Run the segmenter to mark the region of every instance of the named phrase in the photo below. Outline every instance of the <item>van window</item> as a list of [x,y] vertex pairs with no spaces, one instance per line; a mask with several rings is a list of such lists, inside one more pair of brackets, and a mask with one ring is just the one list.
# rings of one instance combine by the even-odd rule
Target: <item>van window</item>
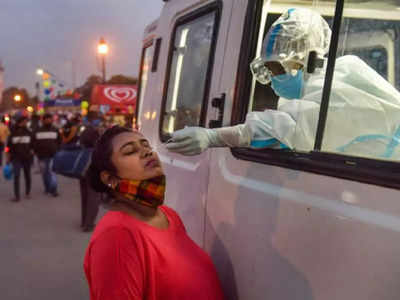
[[[361,157],[394,161],[400,161],[400,68],[399,64],[400,24],[399,14],[390,16],[390,12],[397,9],[393,6],[394,1],[379,1],[379,14],[373,13],[365,14],[360,18],[349,17],[351,10],[350,1],[346,0],[342,22],[334,76],[322,146],[322,151]],[[371,6],[359,4],[359,8],[369,10]]]
[[[241,49],[232,116],[232,125],[244,123],[249,112],[262,112],[267,109],[281,111],[296,103],[297,109],[285,110],[294,121],[293,143],[290,148],[278,143],[270,143],[271,147],[256,151],[250,148],[233,149],[232,152],[237,158],[360,181],[393,187],[400,187],[400,181],[397,173],[398,165],[393,163],[400,159],[400,125],[397,120],[400,113],[398,109],[400,82],[400,49],[399,4],[389,0],[378,2],[345,1],[343,10],[339,9],[343,14],[343,18],[334,24],[335,10],[341,7],[342,2],[332,1],[317,1],[255,0],[249,2]],[[324,64],[315,93],[308,99],[295,102],[277,96],[271,86],[257,83],[249,69],[251,62],[262,53],[263,40],[270,27],[286,9],[304,7],[320,12],[333,30],[333,36],[339,39],[334,53],[328,52],[324,58]],[[349,139],[349,135],[356,127],[358,134]],[[354,85],[345,87],[339,84],[340,80]],[[337,101],[342,95],[347,95],[346,100]],[[353,75],[343,80],[347,71]],[[326,79],[325,73],[334,75]],[[307,80],[306,88],[311,86]]]
[[151,42],[147,44],[146,44],[144,48],[143,47],[142,55],[140,71],[140,78],[139,85],[138,98],[136,110],[136,120],[138,128],[140,128],[141,124],[140,123],[140,118],[142,114],[142,107],[144,96],[146,91],[149,71],[151,67],[152,63],[154,48],[154,44],[155,43]]
[[204,115],[206,107],[206,100],[208,96],[209,83],[211,79],[211,66],[215,47],[217,18],[218,15],[216,9],[205,12],[201,12],[200,14],[179,20],[173,34],[173,45],[170,56],[170,65],[168,74],[166,94],[164,100],[164,114],[161,121],[161,136],[165,137],[177,130],[184,128],[186,126],[201,126],[204,122]]

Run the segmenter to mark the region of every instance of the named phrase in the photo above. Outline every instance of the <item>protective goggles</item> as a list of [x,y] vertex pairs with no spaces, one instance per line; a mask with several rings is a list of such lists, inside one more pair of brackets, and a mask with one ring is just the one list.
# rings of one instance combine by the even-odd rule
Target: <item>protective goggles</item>
[[254,59],[250,66],[251,71],[255,79],[262,84],[266,85],[272,81],[272,77],[284,74],[288,74],[296,75],[298,70],[303,69],[303,65],[297,62],[290,61],[276,62],[280,67],[276,70],[271,70],[266,64],[266,60],[261,57]]

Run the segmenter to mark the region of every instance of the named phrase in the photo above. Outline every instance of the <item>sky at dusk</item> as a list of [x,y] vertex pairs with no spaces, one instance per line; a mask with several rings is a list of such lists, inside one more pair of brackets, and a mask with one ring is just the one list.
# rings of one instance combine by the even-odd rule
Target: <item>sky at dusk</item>
[[143,32],[145,27],[159,16],[163,5],[162,0],[0,0],[0,58],[5,68],[4,80],[5,87],[16,86],[25,88],[34,94],[34,84],[40,79],[35,70],[41,67],[51,72],[64,81],[68,87],[72,87],[73,81],[73,70],[75,70],[75,80],[76,86],[81,85],[90,74],[100,74],[100,65],[96,58],[97,42],[103,36],[111,48],[106,63],[108,79],[112,74],[123,74],[137,77],[139,65]]

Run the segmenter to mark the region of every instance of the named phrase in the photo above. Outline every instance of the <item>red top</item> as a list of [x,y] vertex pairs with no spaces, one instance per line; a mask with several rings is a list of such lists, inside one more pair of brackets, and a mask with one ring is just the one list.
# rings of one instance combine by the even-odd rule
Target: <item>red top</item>
[[125,213],[117,211],[109,211],[98,224],[87,249],[84,263],[84,267],[90,290],[91,300],[180,300],[219,300],[223,299],[222,289],[214,266],[209,256],[187,236],[183,223],[176,212],[165,206],[161,206],[162,210],[168,219],[170,226],[166,229],[159,229],[143,222]]

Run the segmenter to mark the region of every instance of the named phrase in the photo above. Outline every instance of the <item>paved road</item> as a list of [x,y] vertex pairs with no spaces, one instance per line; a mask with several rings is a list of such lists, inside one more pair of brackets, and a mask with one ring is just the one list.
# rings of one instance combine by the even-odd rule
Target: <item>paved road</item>
[[88,290],[82,267],[85,250],[90,237],[90,233],[82,233],[79,228],[80,218],[80,203],[78,181],[59,176],[60,190],[60,197],[55,198],[44,195],[41,179],[38,174],[33,174],[33,182],[32,199],[28,200],[22,198],[19,203],[10,202],[12,195],[12,182],[6,182],[2,176],[0,182],[0,294],[0,300],[72,300],[89,299]]

